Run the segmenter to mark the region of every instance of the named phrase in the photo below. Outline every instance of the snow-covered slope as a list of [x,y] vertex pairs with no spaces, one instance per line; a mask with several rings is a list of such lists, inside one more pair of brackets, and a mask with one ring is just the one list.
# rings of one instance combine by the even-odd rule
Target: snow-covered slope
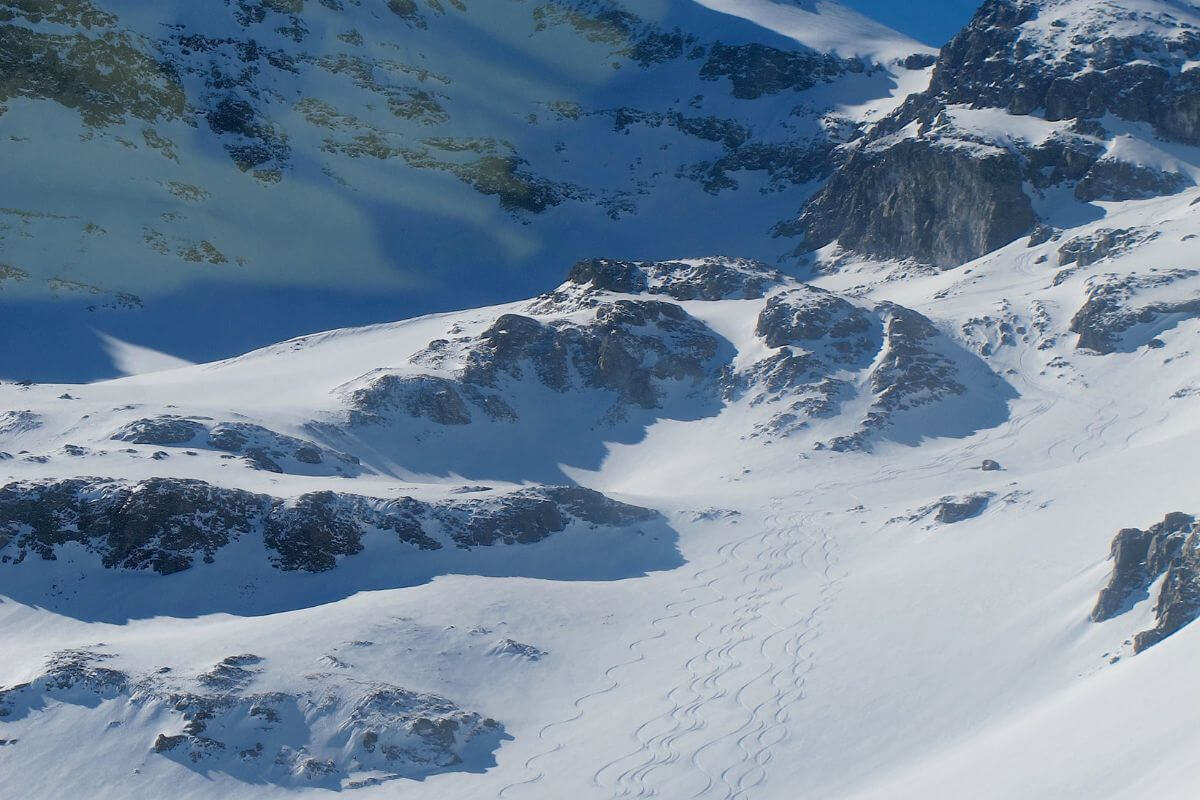
[[[1200,150],[1190,131],[1196,8],[1168,0],[991,0],[938,58],[892,62],[907,46],[832,3],[647,3],[636,22],[603,3],[238,2],[156,33],[148,6],[122,4],[117,23],[87,3],[0,3],[0,31],[74,32],[170,54],[179,71],[141,75],[142,88],[181,83],[195,118],[153,124],[178,147],[174,168],[227,187],[231,210],[201,198],[180,224],[270,238],[273,220],[426,172],[445,180],[431,196],[503,204],[554,198],[572,168],[534,157],[553,137],[634,168],[586,168],[591,194],[496,216],[533,236],[578,224],[581,254],[545,249],[528,261],[556,276],[510,302],[304,335],[223,360],[186,363],[117,337],[102,340],[131,376],[91,383],[0,382],[0,795],[27,798],[309,798],[337,790],[363,798],[1172,798],[1196,796],[1191,756],[1200,740],[1188,684],[1200,643],[1200,513],[1194,464],[1200,433]],[[596,66],[591,56],[529,66],[558,46],[606,54],[630,83],[578,80],[580,110],[513,127],[520,182],[481,180],[491,145],[367,130],[416,98],[372,66],[373,88],[292,52],[319,33],[383,59],[387,41],[475,42],[479,64],[523,64],[528,79]],[[819,134],[829,174],[784,181],[775,194],[717,192],[705,217],[687,193],[705,178],[640,163],[648,143],[721,148],[737,181],[754,142],[809,148]],[[142,159],[141,118],[93,124],[28,80],[7,83],[5,123],[38,124],[78,153],[103,145]],[[467,47],[393,56],[454,77],[435,98],[455,124],[496,129],[508,74],[466,92]],[[79,222],[13,211],[24,261],[0,268],[5,286],[34,295],[73,246],[52,227]],[[218,83],[251,34],[294,58],[295,71],[258,63],[244,90],[259,123],[225,132]],[[351,229],[328,215],[280,239],[313,257],[338,250],[349,271],[365,264]],[[586,227],[605,191],[644,179],[629,241]],[[57,202],[82,202],[117,160],[81,166],[78,178],[20,184]],[[312,123],[269,116],[315,95],[310,79],[356,109]],[[444,250],[447,280],[464,282],[454,250],[504,257],[432,224],[418,241]],[[692,122],[750,110],[747,140],[719,142]],[[673,47],[675,25],[704,50],[634,67],[640,47]],[[709,86],[694,117],[665,100],[658,82]],[[766,259],[760,232],[804,206],[798,220],[777,229],[799,258]],[[728,229],[749,243],[743,257],[698,255]],[[62,322],[64,307],[29,298],[13,312]],[[84,290],[100,316],[134,299]],[[124,205],[100,237],[143,223]],[[823,77],[807,89],[780,82],[815,70]],[[247,153],[269,158],[241,172],[234,161]],[[346,148],[404,148],[385,159]],[[363,44],[336,36],[354,18]],[[222,283],[232,308],[252,296]]]
[[1187,518],[1170,519],[1153,558],[1110,544],[1120,528],[1148,529],[1171,512],[1194,512],[1200,274],[1191,242],[1200,212],[1194,192],[1111,207],[1108,217],[1035,244],[1022,240],[956,270],[908,273],[866,262],[807,284],[758,262],[724,259],[661,262],[581,261],[556,291],[516,304],[304,337],[233,359],[89,385],[3,385],[3,532],[3,772],[25,797],[96,796],[279,797],[340,786],[367,797],[868,796],[1188,797],[1188,772],[1173,765],[1198,743],[1191,706],[1162,700],[1196,650],[1197,574]]

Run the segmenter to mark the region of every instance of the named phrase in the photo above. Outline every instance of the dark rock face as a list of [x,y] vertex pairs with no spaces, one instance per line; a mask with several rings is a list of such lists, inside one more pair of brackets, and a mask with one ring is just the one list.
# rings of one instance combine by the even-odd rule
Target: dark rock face
[[60,481],[19,482],[0,487],[0,534],[14,555],[5,554],[3,561],[21,562],[30,551],[46,559],[56,559],[55,551],[68,542],[77,542],[98,553],[105,568],[152,569],[163,575],[189,568],[198,554],[207,561],[233,538],[249,533],[269,505],[266,497],[237,490],[221,489],[197,480],[154,478],[132,485],[98,479],[80,478]]
[[[1077,347],[1101,354],[1132,351],[1145,344],[1151,344],[1160,328],[1184,318],[1200,316],[1200,297],[1172,302],[1163,301],[1138,304],[1136,300],[1138,291],[1170,284],[1178,280],[1194,277],[1196,273],[1182,270],[1162,273],[1156,276],[1129,276],[1121,277],[1110,275],[1089,281],[1087,300],[1071,319],[1070,330],[1079,335]],[[1133,335],[1139,329],[1142,335]]]
[[[1011,389],[977,357],[965,351],[942,334],[930,320],[916,312],[886,301],[868,308],[836,294],[803,284],[770,296],[758,318],[755,333],[776,352],[748,368],[724,377],[727,400],[749,394],[751,405],[787,403],[766,422],[757,426],[753,435],[790,434],[808,427],[810,419],[834,417],[846,401],[861,393],[868,409],[851,431],[814,444],[816,448],[844,451],[869,449],[873,440],[893,428],[898,416],[964,396],[967,416],[992,407],[997,415],[1005,413],[1000,405],[1012,396]],[[925,435],[961,435],[925,416],[919,424]],[[968,387],[992,386],[988,393],[973,394],[968,401]]]
[[943,267],[953,267],[987,253],[1027,233],[1036,221],[1031,202],[1023,190],[1024,175],[1019,160],[1010,153],[998,151],[982,156],[961,148],[942,146],[936,142],[910,139],[889,146],[855,150],[794,224],[776,229],[779,234],[804,236],[803,249],[817,249],[836,241],[848,249],[881,258],[909,258]]
[[[178,733],[159,733],[147,746],[150,752],[205,772],[215,769],[246,782],[342,789],[347,778],[362,771],[382,773],[387,779],[418,778],[457,767],[467,747],[495,749],[506,735],[497,721],[463,709],[447,698],[386,683],[367,682],[344,676],[309,675],[317,685],[301,691],[251,691],[251,684],[264,680],[265,660],[253,654],[231,655],[194,678],[178,676],[170,668],[139,676],[102,665],[116,656],[97,650],[68,650],[51,654],[43,672],[28,683],[0,688],[0,718],[12,723],[34,715],[53,714],[57,703],[81,705],[106,714],[102,701],[117,700],[141,713],[163,716]],[[331,715],[333,725],[320,724]]]
[[1078,199],[1087,202],[1098,200],[1119,201],[1142,199],[1178,193],[1194,185],[1193,181],[1187,176],[1177,172],[1164,172],[1154,168],[1118,160],[1104,158],[1093,164],[1088,172],[1076,185],[1074,194]]
[[1039,4],[1028,0],[988,0],[980,9],[971,23],[944,48],[934,72],[930,91],[947,102],[1005,109],[1013,114],[1028,114],[1042,108],[1047,119],[1098,118],[1109,112],[1124,119],[1152,123],[1161,135],[1188,143],[1200,142],[1200,72],[1181,69],[1200,53],[1200,35],[1169,17],[1156,18],[1141,34],[1115,37],[1107,32],[1108,24],[1121,20],[1124,10],[1118,5],[1096,4],[1091,16],[1068,32],[1063,25],[1058,35],[1045,40],[1023,25],[1039,17]]
[[494,501],[465,501],[441,514],[440,518],[446,523],[456,544],[461,547],[488,546],[499,544],[526,544],[539,541],[554,533],[562,531],[571,519],[582,520],[593,526],[626,526],[651,520],[656,515],[648,510],[614,501],[597,492],[580,487],[550,487],[543,489],[517,492],[507,497],[504,503],[498,504]]
[[980,468],[984,471],[998,471],[1002,469],[1001,465],[997,461],[990,459],[984,459]]
[[740,99],[755,99],[765,94],[773,94],[788,90],[797,91],[811,88],[818,83],[830,80],[847,71],[863,72],[864,66],[860,61],[852,65],[831,55],[812,52],[783,51],[757,43],[734,46],[718,43],[713,45],[700,72],[700,77],[707,80],[716,80],[726,76],[731,82],[733,96]]
[[[1028,232],[1037,221],[1025,187],[1038,191],[1066,184],[1082,202],[1143,198],[1179,192],[1193,183],[1188,177],[1105,156],[1111,135],[1096,120],[1110,113],[1129,121],[1152,123],[1161,136],[1192,144],[1200,139],[1200,70],[1188,66],[1200,55],[1200,35],[1168,14],[1128,14],[1119,4],[1095,3],[1081,20],[1059,26],[1031,25],[1043,7],[1032,0],[987,0],[971,23],[941,51],[928,91],[909,97],[901,106],[837,153],[834,176],[812,199],[796,221],[775,227],[778,234],[805,237],[797,253],[839,242],[844,249],[883,259],[910,259],[943,267],[957,266],[999,248]],[[1048,121],[1070,121],[1038,144],[995,137],[956,120],[964,105],[972,109],[1000,109],[1015,115],[1042,114]],[[1134,36],[1113,36],[1108,30],[1134,20],[1144,23],[1144,32]]]
[[132,484],[110,479],[82,478],[57,481],[15,482],[0,488],[0,563],[21,564],[30,552],[52,561],[61,547],[72,541],[99,555],[106,568],[149,569],[164,575],[191,568],[197,556],[210,563],[222,548],[244,536],[261,535],[275,569],[320,572],[334,568],[340,558],[362,552],[367,534],[386,533],[421,550],[439,549],[445,542],[461,548],[537,542],[575,522],[601,527],[622,527],[648,521],[657,516],[651,511],[613,501],[598,493],[579,487],[540,487],[482,498],[455,499],[434,504],[407,497],[385,500],[329,491],[314,492],[286,500],[186,479],[154,478]]
[[1151,584],[1160,577],[1164,579],[1155,607],[1157,623],[1154,628],[1138,633],[1134,639],[1134,652],[1139,652],[1169,636],[1200,616],[1200,532],[1193,516],[1179,512],[1166,515],[1163,521],[1145,530],[1130,528],[1121,530],[1113,540],[1110,556],[1113,562],[1113,570],[1108,584],[1101,592],[1090,617],[1097,622],[1110,619],[1124,612],[1145,596]]

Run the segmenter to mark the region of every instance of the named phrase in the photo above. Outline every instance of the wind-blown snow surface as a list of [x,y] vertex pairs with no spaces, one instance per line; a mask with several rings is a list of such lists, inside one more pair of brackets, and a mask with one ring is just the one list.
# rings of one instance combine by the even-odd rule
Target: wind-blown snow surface
[[[1200,640],[1195,624],[1134,656],[1131,637],[1152,625],[1155,591],[1104,623],[1088,616],[1110,573],[1109,542],[1120,527],[1146,527],[1171,511],[1197,512],[1194,456],[1200,437],[1196,248],[1200,193],[1189,192],[1106,207],[1107,216],[1030,247],[1027,239],[947,272],[865,262],[816,280],[827,296],[754,262],[694,261],[662,265],[581,264],[558,291],[527,302],[296,339],[236,359],[85,385],[0,385],[4,482],[84,476],[187,477],[283,499],[318,490],[450,505],[571,480],[657,514],[590,526],[575,521],[535,542],[472,546],[422,550],[376,531],[328,572],[277,571],[260,541],[248,535],[175,574],[105,568],[77,542],[0,566],[0,686],[23,684],[0,719],[0,769],[17,797],[309,797],[340,786],[363,798],[1192,797],[1191,755],[1200,743],[1188,687]],[[359,737],[365,724],[394,737],[418,714],[458,721],[448,749],[406,750],[384,765]],[[282,458],[273,472],[216,438],[218,423],[258,425],[255,442],[288,453],[309,440],[323,460]],[[129,423],[168,416],[199,427],[174,444],[138,444]],[[639,358],[615,373],[584,358],[597,331]],[[390,696],[391,725],[351,713],[354,701]],[[796,304],[785,326],[764,326],[759,314],[781,296]],[[189,733],[198,695],[217,707],[205,733]],[[934,513],[940,502],[986,495],[964,515]],[[207,734],[231,743],[221,754],[203,750]],[[983,394],[964,404],[952,384]],[[783,375],[779,363],[818,363]],[[266,741],[266,764],[251,744]]]

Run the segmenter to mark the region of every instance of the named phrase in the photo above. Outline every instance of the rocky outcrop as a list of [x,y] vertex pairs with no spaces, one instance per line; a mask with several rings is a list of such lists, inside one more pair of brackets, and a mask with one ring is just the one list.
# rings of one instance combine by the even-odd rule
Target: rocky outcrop
[[1156,275],[1130,276],[1107,275],[1089,279],[1086,300],[1072,318],[1069,330],[1079,335],[1077,347],[1101,354],[1132,351],[1151,343],[1162,328],[1169,327],[1183,319],[1200,316],[1200,296],[1178,300],[1138,301],[1139,293],[1173,284],[1197,275],[1193,270],[1165,271]]
[[[386,372],[358,381],[360,385],[349,392],[348,400],[353,410],[352,424],[367,424],[384,422],[389,416],[399,413],[409,417],[426,419],[436,424],[453,426],[471,424],[476,412],[491,420],[514,421],[518,415],[500,396],[448,378],[431,375],[397,375]],[[431,355],[442,348],[442,342],[431,343],[426,355]]]
[[699,74],[701,78],[708,80],[729,79],[733,96],[740,99],[755,99],[765,94],[773,94],[785,91],[799,91],[811,88],[821,82],[827,82],[847,71],[863,72],[865,68],[861,61],[847,62],[830,55],[807,51],[784,51],[762,44],[727,45],[718,42],[712,46]]
[[134,483],[111,479],[79,478],[75,479],[16,482],[0,487],[0,564],[19,565],[31,554],[53,561],[69,542],[98,555],[102,567],[154,571],[165,575],[192,568],[198,559],[211,564],[232,541],[260,536],[271,565],[280,570],[318,572],[333,569],[341,558],[361,552],[369,535],[385,535],[425,551],[449,545],[461,548],[537,542],[576,523],[596,527],[623,527],[653,520],[656,515],[648,510],[616,502],[583,487],[542,487],[431,502],[405,497],[386,500],[330,491],[311,492],[287,500],[187,479],[153,478]]
[[260,425],[243,422],[215,422],[209,417],[163,416],[135,420],[122,426],[110,437],[114,440],[135,444],[173,447],[186,445],[195,449],[208,449],[242,456],[243,463],[255,469],[279,473],[356,475],[362,471],[357,457],[324,448],[314,442],[278,433]]
[[1134,651],[1140,652],[1174,633],[1200,616],[1200,530],[1193,516],[1175,511],[1146,530],[1133,528],[1121,529],[1113,540],[1110,552],[1113,567],[1109,582],[1101,591],[1091,615],[1093,621],[1104,621],[1122,614],[1146,596],[1151,585],[1161,577],[1162,583],[1155,605],[1156,626],[1134,636]]
[[1101,229],[1090,234],[1073,238],[1058,248],[1059,266],[1074,264],[1080,267],[1086,267],[1105,259],[1118,257],[1128,252],[1140,244],[1154,240],[1159,236],[1158,232],[1143,228],[1128,228],[1124,229]]
[[933,525],[945,525],[959,523],[979,516],[986,511],[995,495],[991,492],[976,492],[959,496],[944,496],[934,502],[900,516],[891,519],[888,523],[905,522],[916,522],[922,520],[930,520]]
[[[724,342],[676,303],[653,300],[620,300],[589,303],[591,320],[557,319],[546,321],[518,314],[504,314],[478,335],[457,340],[436,340],[412,359],[415,364],[438,366],[460,364],[453,379],[431,379],[441,394],[425,405],[435,406],[436,412],[421,415],[444,425],[469,421],[468,405],[497,408],[492,417],[514,419],[522,413],[519,402],[511,396],[517,383],[534,381],[557,392],[586,389],[610,392],[615,396],[614,414],[620,415],[625,407],[660,409],[667,393],[677,391],[713,395],[720,366],[716,361]],[[362,404],[363,398],[373,396],[381,381],[387,380],[396,385],[410,385],[412,378],[367,377],[341,389],[355,411],[370,410]],[[598,272],[588,274],[589,287],[597,274],[603,285],[627,286],[625,281],[634,279],[631,266],[617,262],[602,262]]]
[[251,533],[271,507],[267,496],[216,487],[198,480],[154,478],[135,483],[88,478],[10,483],[0,488],[0,534],[5,542],[0,560],[18,564],[30,553],[52,561],[66,543],[77,543],[97,554],[104,568],[147,569],[166,575],[190,568],[197,558],[211,563],[216,553],[235,539]]
[[1076,183],[1074,193],[1077,199],[1086,202],[1099,200],[1112,201],[1136,200],[1178,193],[1194,185],[1192,178],[1178,172],[1167,172],[1156,168],[1110,158],[1102,158],[1094,163],[1085,176]]
[[[901,106],[836,153],[837,170],[795,221],[775,227],[778,234],[803,237],[798,254],[838,243],[844,249],[880,259],[913,260],[942,267],[958,266],[1003,246],[1027,233],[1037,221],[1028,193],[1065,185],[1081,201],[1137,199],[1179,192],[1193,183],[1187,175],[1121,159],[1112,137],[1097,120],[1107,114],[1154,125],[1160,135],[1190,144],[1200,141],[1200,73],[1194,65],[1200,52],[1200,34],[1172,15],[1126,13],[1118,3],[1072,7],[1083,18],[1047,24],[1057,4],[1035,0],[987,0],[969,25],[940,52],[928,90],[909,97]],[[991,116],[974,117],[969,109],[997,109],[1015,115],[1036,114],[1063,125],[1045,127],[1046,133],[1035,141],[991,131]]]
[[207,428],[197,419],[166,415],[154,418],[140,419],[123,425],[111,438],[115,441],[120,441],[137,444],[164,446],[186,444],[207,432]]
[[505,638],[496,642],[487,650],[487,654],[493,656],[506,656],[528,661],[538,661],[547,656],[547,652],[528,644],[522,643],[510,638]]
[[986,510],[993,495],[989,493],[977,493],[958,498],[948,497],[939,501],[936,505],[935,521],[944,524],[954,524],[980,515]]
[[[758,318],[755,333],[775,353],[725,378],[727,398],[749,396],[751,405],[773,407],[771,418],[757,426],[753,435],[787,435],[807,428],[813,419],[834,417],[849,399],[859,398],[866,411],[850,431],[815,443],[816,448],[842,451],[870,449],[872,441],[895,427],[901,416],[957,399],[975,408],[966,415],[977,414],[983,407],[996,407],[1012,396],[1011,390],[980,360],[947,339],[927,317],[889,301],[870,306],[812,286],[800,285],[771,295]],[[990,393],[969,401],[969,385],[992,385]],[[921,435],[940,435],[929,418],[917,424]]]
[[1040,109],[1048,120],[1103,117],[1107,112],[1131,121],[1150,122],[1162,135],[1189,143],[1200,141],[1200,71],[1186,67],[1200,55],[1200,36],[1187,24],[1169,15],[1144,14],[1139,29],[1131,30],[1129,13],[1118,4],[1092,4],[1083,19],[1047,25],[1045,15],[1055,14],[1054,4],[1027,0],[987,0],[970,24],[942,50],[929,90],[944,102],[1005,109],[1012,114],[1029,114]]
[[805,285],[771,296],[758,318],[755,332],[769,347],[777,348],[794,344],[813,351],[823,344],[840,356],[852,358],[877,348],[879,341],[879,323],[864,309],[830,292]]
[[1024,175],[1020,161],[1013,154],[1000,150],[981,151],[927,140],[907,139],[856,150],[812,200],[796,222],[775,229],[779,235],[803,235],[802,250],[812,250],[836,242],[844,248],[882,259],[912,259],[942,267],[953,267],[983,255],[1029,232],[1036,220],[1029,197],[1023,192]]
[[711,257],[690,261],[656,262],[619,261],[608,259],[589,259],[576,263],[568,273],[567,282],[577,286],[586,286],[599,291],[633,294],[663,294],[678,300],[694,300],[759,299],[770,288],[783,282],[785,278],[778,270],[763,263],[747,259]]
[[264,676],[266,660],[252,653],[229,656],[198,676],[177,675],[169,666],[141,676],[107,666],[116,656],[98,649],[60,651],[49,656],[44,671],[28,683],[0,688],[0,723],[20,723],[30,716],[56,713],[50,701],[87,707],[94,713],[112,717],[109,725],[118,726],[131,714],[153,716],[165,729],[145,744],[147,752],[202,771],[218,770],[242,781],[287,786],[317,786],[339,790],[359,776],[375,775],[369,780],[416,778],[459,768],[468,749],[493,751],[505,736],[502,726],[494,720],[463,709],[444,697],[385,683],[325,674],[309,675],[303,690],[254,689],[254,685],[278,679]]

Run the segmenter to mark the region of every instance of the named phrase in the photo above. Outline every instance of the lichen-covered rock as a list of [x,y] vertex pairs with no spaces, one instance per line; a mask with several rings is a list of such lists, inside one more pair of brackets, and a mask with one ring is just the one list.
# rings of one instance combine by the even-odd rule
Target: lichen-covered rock
[[1163,580],[1155,606],[1156,626],[1134,636],[1134,651],[1139,652],[1155,644],[1200,617],[1200,528],[1192,515],[1174,512],[1146,530],[1133,528],[1121,529],[1114,539],[1110,551],[1113,567],[1109,582],[1101,591],[1091,615],[1094,621],[1105,621],[1123,613],[1144,597],[1152,583],[1162,576]]

